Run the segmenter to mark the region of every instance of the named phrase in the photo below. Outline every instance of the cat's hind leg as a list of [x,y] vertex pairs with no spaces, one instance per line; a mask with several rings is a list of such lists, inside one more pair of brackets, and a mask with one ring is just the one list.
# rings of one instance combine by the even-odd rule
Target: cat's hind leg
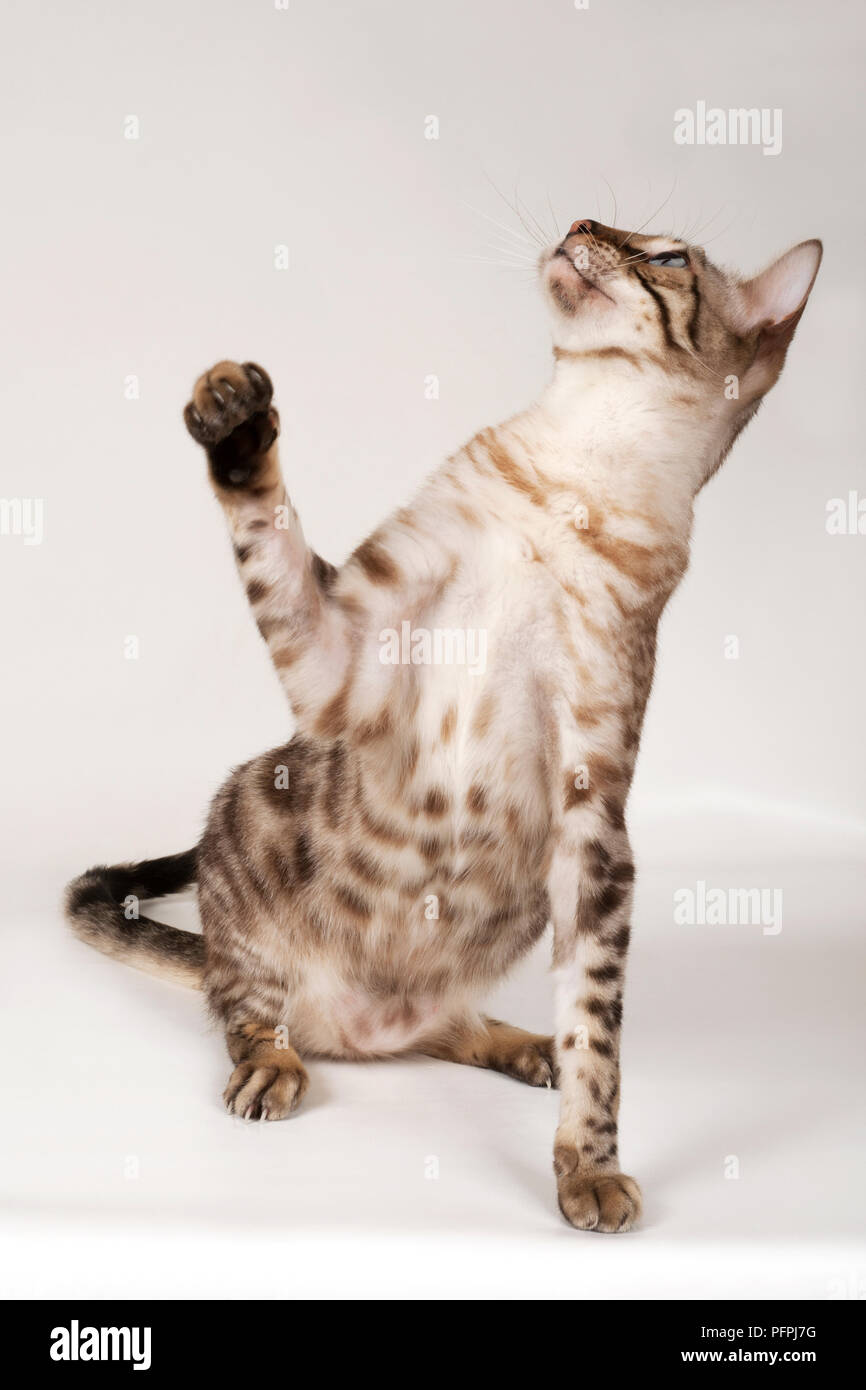
[[434,1040],[419,1046],[417,1051],[435,1058],[495,1070],[534,1086],[551,1087],[557,1085],[554,1057],[554,1041],[552,1037],[533,1033],[500,1021],[484,1017],[456,1021]]
[[230,1056],[236,1064],[224,1093],[224,1101],[229,1112],[250,1120],[275,1120],[287,1117],[299,1104],[308,1086],[308,1075],[297,1052],[289,1045],[285,1029],[269,1027],[253,1021],[235,1023],[227,1030],[226,1039]]

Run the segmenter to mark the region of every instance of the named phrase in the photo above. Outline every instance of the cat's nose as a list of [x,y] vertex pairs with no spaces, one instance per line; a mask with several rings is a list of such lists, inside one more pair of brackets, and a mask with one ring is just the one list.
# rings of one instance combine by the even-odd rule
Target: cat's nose
[[574,222],[569,229],[568,235],[579,234],[584,234],[593,235],[595,223],[590,219],[583,219]]

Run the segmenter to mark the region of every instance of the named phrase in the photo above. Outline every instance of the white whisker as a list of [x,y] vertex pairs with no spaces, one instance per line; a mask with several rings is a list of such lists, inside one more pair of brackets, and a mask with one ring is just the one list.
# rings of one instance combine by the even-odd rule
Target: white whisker
[[499,229],[502,232],[513,238],[519,243],[531,248],[533,244],[528,238],[516,230],[499,221],[481,210],[476,208],[469,203],[465,203],[464,205]]
[[623,249],[630,242],[632,237],[640,233],[649,223],[655,219],[664,208],[673,196],[676,188],[676,175],[671,190],[665,199],[645,221],[638,227],[629,233],[621,244],[619,249]]

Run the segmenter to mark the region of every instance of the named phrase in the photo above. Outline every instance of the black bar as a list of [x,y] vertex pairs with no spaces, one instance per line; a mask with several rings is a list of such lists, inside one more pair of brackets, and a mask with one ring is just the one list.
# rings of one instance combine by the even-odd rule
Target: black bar
[[[440,1315],[403,1310],[399,1321],[372,1312],[357,1320],[343,1299],[333,1313],[325,1308],[308,1321],[302,1301],[60,1301],[5,1302],[2,1309],[5,1345],[14,1345],[17,1364],[58,1378],[118,1374],[162,1376],[188,1370],[260,1376],[264,1373],[298,1374],[295,1357],[319,1358],[330,1381],[340,1358],[372,1378],[377,1361],[380,1375],[412,1379],[412,1361],[405,1358],[406,1345],[422,1347],[425,1375],[438,1348],[443,1372],[463,1379],[468,1368],[462,1348],[473,1326],[472,1362],[490,1369],[514,1343],[515,1321],[507,1312],[500,1330],[495,1312],[451,1335]],[[708,1366],[728,1372],[792,1369],[826,1375],[860,1363],[855,1336],[862,1324],[862,1306],[855,1301],[629,1301],[573,1302],[550,1315],[526,1314],[520,1336],[539,1358],[539,1370],[554,1368],[578,1379],[591,1370],[666,1372],[676,1367],[693,1374]],[[333,1331],[328,1334],[326,1318],[334,1318]]]

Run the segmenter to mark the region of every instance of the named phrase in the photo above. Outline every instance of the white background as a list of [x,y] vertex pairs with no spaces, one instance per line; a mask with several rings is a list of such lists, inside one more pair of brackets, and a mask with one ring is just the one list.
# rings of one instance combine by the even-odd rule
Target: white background
[[[826,502],[862,488],[863,281],[860,95],[864,24],[857,4],[594,1],[582,12],[567,0],[331,3],[224,0],[16,7],[4,21],[1,93],[4,171],[3,497],[44,498],[44,543],[2,535],[4,1023],[7,1027],[5,1201],[14,1257],[5,1263],[11,1293],[623,1296],[798,1294],[819,1298],[864,1288],[861,1090],[864,645],[861,614],[866,537],[827,535]],[[491,183],[550,228],[595,215],[625,226],[679,233],[696,228],[710,255],[750,272],[795,241],[821,235],[826,258],[782,381],[699,503],[692,567],[662,623],[659,667],[631,804],[639,880],[626,1009],[622,1154],[648,1199],[643,1229],[616,1242],[570,1232],[557,1217],[549,1162],[557,1099],[488,1074],[426,1061],[319,1066],[299,1116],[261,1132],[226,1119],[218,1102],[229,1064],[196,998],[102,961],[68,938],[56,906],[65,880],[89,864],[173,852],[196,842],[208,799],[231,765],[289,736],[291,721],[237,583],[221,517],[179,416],[196,374],[222,355],[263,362],[276,382],[286,471],[311,544],[337,562],[454,447],[532,399],[551,369],[544,312],[527,273],[499,250],[524,230]],[[784,929],[674,927],[672,893],[701,879],[715,886],[783,888]],[[675,146],[673,112],[696,104],[781,108],[783,150]],[[545,946],[507,983],[495,1008],[527,1026],[550,1022]],[[275,245],[289,246],[289,270],[274,269]],[[139,118],[140,139],[124,139],[126,117]],[[126,637],[139,638],[140,659],[124,659]],[[428,375],[439,377],[439,400],[424,398]],[[439,117],[439,140],[425,139],[427,116]]]

